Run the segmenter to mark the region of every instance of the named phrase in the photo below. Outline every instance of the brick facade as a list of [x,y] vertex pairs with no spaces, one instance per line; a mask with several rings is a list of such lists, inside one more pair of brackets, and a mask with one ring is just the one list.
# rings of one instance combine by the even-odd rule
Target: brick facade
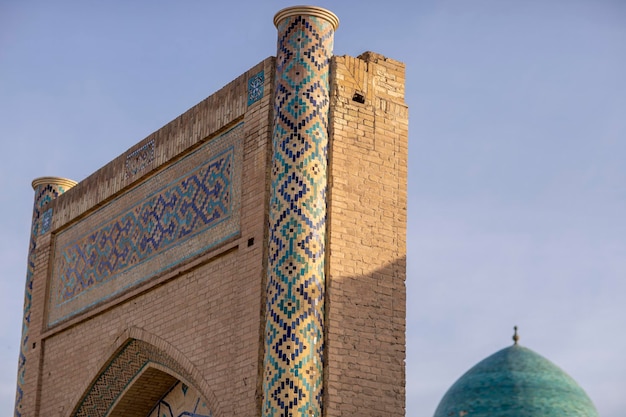
[[[405,344],[406,206],[408,112],[404,100],[404,64],[368,51],[357,58],[347,56],[334,58],[333,67],[334,80],[331,107],[331,133],[329,227],[327,301],[327,358],[326,362],[327,416],[403,416],[405,404]],[[365,97],[364,104],[355,100],[355,93]]]
[[[270,56],[67,191],[35,205],[33,230],[26,295],[30,303],[23,338],[16,416],[147,415],[165,401],[215,416],[259,416],[262,412],[266,387],[264,376],[267,349],[265,344],[272,175],[277,142],[272,145],[275,115],[276,59]],[[373,53],[366,53],[357,58],[336,56],[329,59],[329,94],[324,267],[325,283],[322,409],[312,415],[341,416],[404,416],[406,179],[408,114],[404,99],[404,64]]]

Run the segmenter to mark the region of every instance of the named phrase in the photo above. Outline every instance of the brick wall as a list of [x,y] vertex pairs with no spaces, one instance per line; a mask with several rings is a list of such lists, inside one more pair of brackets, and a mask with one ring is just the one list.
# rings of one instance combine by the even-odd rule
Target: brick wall
[[[160,353],[141,352],[152,363],[158,359],[167,370],[201,391],[217,415],[256,415],[258,397],[260,338],[263,309],[265,251],[269,148],[274,59],[268,58],[211,96],[145,139],[74,187],[70,192],[48,204],[53,210],[51,231],[38,238],[29,342],[33,347],[27,357],[22,415],[65,416],[80,409],[92,384],[115,360],[125,341],[138,337]],[[212,238],[213,229],[196,241],[184,240],[175,250],[195,255],[168,268],[162,254],[157,254],[125,272],[135,284],[112,291],[101,282],[89,283],[84,291],[95,301],[55,320],[49,320],[53,305],[45,301],[51,297],[56,260],[51,257],[63,246],[78,242],[84,250],[88,243],[75,238],[110,222],[113,217],[136,205],[156,191],[153,182],[167,176],[175,178],[195,169],[199,162],[188,156],[199,151],[235,126],[242,128],[239,193],[236,233],[199,254],[196,249]],[[145,265],[159,272],[137,283],[131,275],[145,275]],[[105,390],[114,389],[120,378],[116,377]],[[93,393],[105,397],[112,394],[107,392]],[[153,370],[154,379],[163,374]]]
[[[268,231],[267,227],[271,158],[271,135],[274,58],[268,58],[136,145],[43,208],[54,210],[50,230],[37,237],[29,336],[21,414],[27,416],[103,415],[110,407],[112,415],[139,415],[177,379],[193,387],[203,396],[215,416],[252,416],[261,414],[264,318]],[[404,103],[404,68],[402,63],[368,52],[360,57],[333,57],[331,71],[331,88],[327,257],[326,337],[324,407],[326,416],[397,416],[404,414],[406,173],[407,167],[407,109]],[[104,285],[88,285],[96,302],[82,305],[80,311],[51,320],[54,267],[64,237],[86,225],[105,226],[111,217],[135,206],[158,188],[150,181],[167,176],[174,165],[183,173],[194,169],[198,162],[188,157],[236,126],[242,126],[242,154],[237,233],[199,253],[196,249],[206,240],[180,242],[192,256],[173,264],[156,255],[145,262],[156,264],[156,273],[113,292]],[[117,388],[130,395],[112,403]],[[119,365],[136,348],[133,364]],[[136,368],[142,370],[127,381],[124,373]],[[145,275],[145,270],[136,268],[124,273]]]
[[367,51],[358,58],[346,56],[333,58],[331,110],[331,155],[329,163],[329,207],[328,234],[327,317],[326,416],[404,416],[405,396],[405,316],[406,204],[408,113],[404,100],[404,64]]

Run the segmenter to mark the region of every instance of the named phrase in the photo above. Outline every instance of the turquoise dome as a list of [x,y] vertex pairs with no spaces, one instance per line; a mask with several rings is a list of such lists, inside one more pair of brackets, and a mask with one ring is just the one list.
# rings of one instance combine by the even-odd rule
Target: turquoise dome
[[457,380],[443,397],[433,417],[598,417],[597,412],[592,402],[580,386],[567,374],[551,362],[529,349],[516,344],[499,351],[477,364]]

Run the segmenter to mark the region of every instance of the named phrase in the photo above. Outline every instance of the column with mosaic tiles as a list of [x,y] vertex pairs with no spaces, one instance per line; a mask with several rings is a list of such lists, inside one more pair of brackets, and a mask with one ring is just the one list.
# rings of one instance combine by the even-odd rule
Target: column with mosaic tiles
[[270,192],[267,295],[265,338],[263,416],[322,416],[323,404],[324,306],[325,279],[324,272],[326,224],[327,168],[329,95],[329,73],[334,34],[339,20],[333,13],[317,7],[299,6],[285,9],[277,13],[274,20],[278,33],[273,133],[273,161]]
[[[23,315],[23,323],[18,365],[17,383],[14,416],[18,417],[22,416],[22,403],[26,381],[26,364],[29,357],[29,340],[31,320],[31,310],[33,290],[33,281],[35,273],[36,250],[39,237],[50,231],[52,222],[53,209],[45,206],[50,202],[76,184],[76,182],[68,179],[57,177],[42,177],[34,180],[32,184],[35,194],[31,227],[31,234],[27,262],[27,269]],[[37,366],[36,362],[33,366]]]

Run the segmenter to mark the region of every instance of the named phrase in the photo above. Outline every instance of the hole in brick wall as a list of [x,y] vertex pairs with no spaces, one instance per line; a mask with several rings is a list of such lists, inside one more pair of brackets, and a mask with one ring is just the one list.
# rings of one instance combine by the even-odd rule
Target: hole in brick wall
[[254,238],[250,238],[249,237],[247,246],[249,247],[253,245],[254,243]]
[[355,92],[352,99],[354,101],[362,104],[365,103],[365,98],[363,94],[359,92]]
[[32,347],[32,349],[35,349],[36,347],[36,342],[33,342]]

